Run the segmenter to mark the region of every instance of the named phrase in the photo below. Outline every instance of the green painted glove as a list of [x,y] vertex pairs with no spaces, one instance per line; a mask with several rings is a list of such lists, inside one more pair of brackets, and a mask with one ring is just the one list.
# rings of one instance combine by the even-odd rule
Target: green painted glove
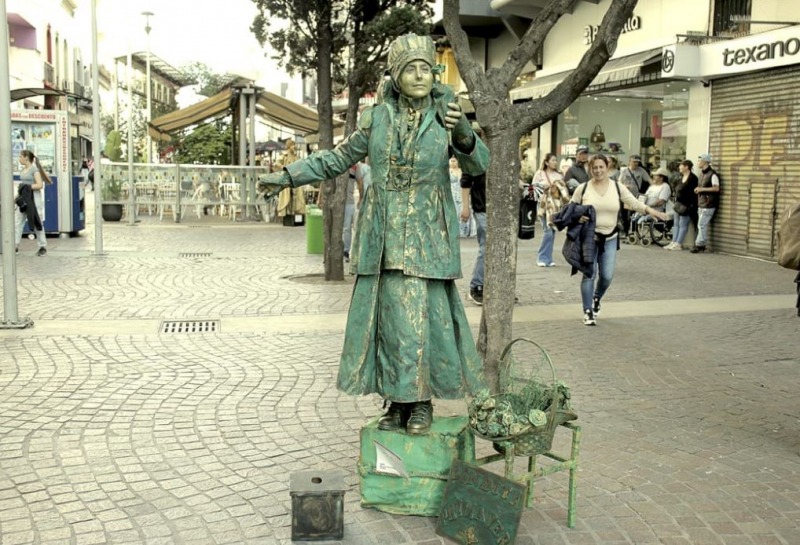
[[471,152],[475,143],[475,135],[466,116],[462,116],[455,124],[452,130],[452,134],[453,142],[458,146],[460,151],[465,152]]
[[259,193],[263,196],[265,200],[269,200],[287,187],[292,187],[291,179],[289,175],[286,171],[282,171],[259,176],[257,187]]

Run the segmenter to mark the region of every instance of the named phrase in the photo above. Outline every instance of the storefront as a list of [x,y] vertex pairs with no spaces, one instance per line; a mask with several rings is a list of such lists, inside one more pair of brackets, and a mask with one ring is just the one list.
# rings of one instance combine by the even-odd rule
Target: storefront
[[[705,101],[707,114],[708,93],[697,79],[662,73],[663,48],[675,41],[675,34],[701,27],[707,19],[707,7],[683,0],[668,3],[656,0],[638,6],[626,24],[619,40],[618,54],[611,58],[577,100],[551,122],[544,125],[533,136],[534,157],[540,158],[544,153],[554,152],[561,158],[572,158],[578,145],[588,145],[591,152],[599,152],[616,157],[621,165],[625,165],[631,155],[640,155],[647,169],[670,167],[677,173],[677,163],[690,155],[690,150],[697,148],[695,155],[705,148],[705,140],[692,133],[689,120],[698,110],[698,104]],[[539,98],[546,95],[568,76],[595,37],[598,23],[608,6],[579,4],[574,13],[555,26],[545,41],[543,66],[534,77],[510,92],[511,101],[517,102]],[[662,15],[667,8],[685,13],[688,17],[680,21],[665,19]]]
[[558,117],[554,131],[555,151],[559,156],[573,156],[578,144],[588,145],[591,151],[613,155],[622,163],[626,163],[629,155],[636,154],[641,156],[644,164],[656,167],[686,158],[688,110],[688,88],[681,82],[667,82],[582,96]]
[[778,223],[785,209],[800,199],[800,104],[797,99],[800,95],[800,26],[790,26],[741,38],[694,47],[678,44],[665,49],[664,55],[671,60],[664,65],[664,71],[672,75],[701,78],[710,87],[709,148],[722,181],[721,203],[712,227],[711,241],[715,250],[772,259],[776,253]]

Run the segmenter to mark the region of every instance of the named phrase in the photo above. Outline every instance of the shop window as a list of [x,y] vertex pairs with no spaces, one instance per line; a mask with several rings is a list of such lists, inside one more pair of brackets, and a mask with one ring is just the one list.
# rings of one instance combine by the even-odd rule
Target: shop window
[[[581,97],[564,111],[557,119],[554,151],[561,158],[572,158],[578,145],[588,145],[591,153],[602,153],[616,157],[621,164],[625,165],[632,154],[640,155],[646,167],[652,169],[685,159],[688,122],[688,90],[681,82],[671,82],[637,88],[621,90],[590,96]],[[603,142],[592,142],[592,133],[603,132]]]
[[727,35],[744,34],[749,33],[749,24],[745,23],[731,21],[731,16],[747,17],[751,16],[752,0],[715,0],[714,5],[714,35]]

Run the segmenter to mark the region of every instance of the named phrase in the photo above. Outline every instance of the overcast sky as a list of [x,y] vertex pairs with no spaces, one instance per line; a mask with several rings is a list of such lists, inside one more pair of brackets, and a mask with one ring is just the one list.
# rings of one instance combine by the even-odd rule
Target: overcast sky
[[263,51],[249,28],[257,12],[252,0],[138,0],[125,2],[118,0],[99,0],[98,5],[98,33],[101,39],[99,56],[104,59],[125,55],[129,46],[135,51],[144,51],[146,47],[145,18],[141,12],[148,11],[155,13],[150,19],[150,52],[177,67],[193,61],[203,62],[218,73],[230,72],[253,78],[266,75],[275,69],[275,63],[264,56]]

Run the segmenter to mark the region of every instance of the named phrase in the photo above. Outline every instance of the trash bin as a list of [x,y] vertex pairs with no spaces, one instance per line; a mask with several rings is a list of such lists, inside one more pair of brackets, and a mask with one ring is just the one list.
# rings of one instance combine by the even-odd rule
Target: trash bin
[[306,211],[306,227],[307,249],[307,254],[324,254],[323,222],[323,211],[315,205],[308,205]]

